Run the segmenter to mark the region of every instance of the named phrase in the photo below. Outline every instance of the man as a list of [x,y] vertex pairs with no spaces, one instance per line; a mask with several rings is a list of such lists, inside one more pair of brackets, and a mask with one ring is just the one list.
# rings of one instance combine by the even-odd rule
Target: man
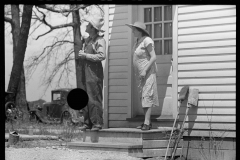
[[79,51],[79,58],[83,59],[83,78],[84,76],[83,83],[87,93],[89,97],[89,101],[87,106],[83,109],[84,115],[84,126],[79,128],[81,130],[92,129],[90,130],[97,131],[102,129],[103,121],[103,116],[102,101],[103,97],[102,93],[103,85],[103,69],[101,61],[105,59],[106,51],[106,43],[102,36],[99,36],[99,32],[105,32],[101,28],[103,27],[104,21],[102,17],[96,16],[89,16],[85,21],[89,22],[86,28],[86,32],[89,34],[89,38],[85,42],[83,49]]

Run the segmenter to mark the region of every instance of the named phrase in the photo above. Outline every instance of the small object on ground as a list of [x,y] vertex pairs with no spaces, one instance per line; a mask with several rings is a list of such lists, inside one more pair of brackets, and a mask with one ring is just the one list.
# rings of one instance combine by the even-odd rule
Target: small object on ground
[[15,145],[18,141],[19,143],[19,134],[15,131],[11,131],[13,132],[9,132],[9,136],[8,143],[10,145]]

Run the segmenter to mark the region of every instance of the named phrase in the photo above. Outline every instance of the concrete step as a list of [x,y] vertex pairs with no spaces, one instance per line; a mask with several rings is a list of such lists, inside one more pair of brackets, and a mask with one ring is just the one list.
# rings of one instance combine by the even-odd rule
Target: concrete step
[[170,134],[172,128],[170,127],[161,127],[157,129],[152,129],[148,131],[143,131],[139,129],[131,128],[113,128],[103,129],[99,131],[96,132],[96,131],[87,130],[81,133],[81,137],[80,141],[85,142],[91,142],[95,143],[100,142],[110,142],[123,143],[127,143],[132,142],[130,143],[137,144],[142,143],[143,140],[159,140],[168,139],[168,135]]
[[[170,133],[172,128],[170,127],[159,127],[158,129],[154,129],[147,131],[143,131],[139,129],[131,128],[115,128],[103,129],[99,131],[95,131],[87,130],[83,132],[81,136],[82,138],[77,141],[69,142],[68,145],[69,148],[81,149],[102,150],[112,151],[112,150],[128,152],[129,155],[135,157],[153,157],[164,156],[167,148]],[[178,149],[176,155],[179,155],[181,149]],[[182,143],[181,140],[178,146],[181,147]],[[169,148],[169,155],[171,154]],[[171,143],[170,148],[173,146]]]
[[141,144],[123,143],[118,143],[100,142],[96,143],[88,142],[75,141],[67,144],[68,147],[73,149],[88,150],[98,150],[111,151],[115,151],[128,152],[129,149],[141,149],[142,147],[142,145]]

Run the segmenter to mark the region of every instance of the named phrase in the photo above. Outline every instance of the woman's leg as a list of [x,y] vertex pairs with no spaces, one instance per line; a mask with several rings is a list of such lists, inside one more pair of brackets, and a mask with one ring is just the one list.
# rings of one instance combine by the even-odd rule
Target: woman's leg
[[151,108],[153,107],[144,107],[143,110],[144,111],[145,119],[144,124],[150,125],[151,123]]

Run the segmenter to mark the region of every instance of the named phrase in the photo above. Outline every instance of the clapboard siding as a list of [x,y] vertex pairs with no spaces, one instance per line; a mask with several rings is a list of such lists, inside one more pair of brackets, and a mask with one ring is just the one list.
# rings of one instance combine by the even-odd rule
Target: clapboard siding
[[180,50],[178,51],[178,55],[179,57],[184,56],[192,56],[199,55],[197,56],[202,55],[207,55],[224,54],[235,54],[236,52],[236,47],[234,46],[226,46],[222,47],[216,47],[206,48],[202,48],[187,50]]
[[184,71],[189,70],[187,71],[200,70],[217,70],[232,69],[236,69],[236,62],[231,62],[225,63],[221,62],[223,63],[204,63],[200,64],[202,63],[196,64],[179,64],[178,67],[178,71]]
[[178,34],[181,35],[186,34],[184,35],[189,34],[201,34],[205,33],[218,32],[223,32],[236,31],[236,24],[223,24],[221,25],[207,26],[195,27],[189,28],[191,27],[187,28],[183,28],[178,30]]
[[129,100],[128,102],[129,94],[128,73],[129,69],[128,64],[128,29],[125,25],[128,21],[128,5],[109,5],[109,63],[109,75],[108,80],[109,84],[108,93],[108,105],[109,109],[108,116],[108,120],[109,127],[121,127],[122,123],[126,123],[127,108],[129,105]]
[[178,39],[180,42],[189,42],[200,41],[209,40],[207,41],[212,40],[218,40],[231,39],[235,39],[236,37],[236,31],[229,31],[231,32],[215,33],[200,34],[198,35],[187,35],[179,36]]
[[127,52],[119,52],[121,53],[115,52],[117,53],[113,53],[109,54],[109,59],[126,59],[127,57]]
[[229,17],[217,17],[214,19],[205,19],[186,21],[180,21],[178,24],[179,29],[181,28],[198,27],[199,25],[203,26],[218,25],[222,25],[222,21],[223,22],[226,24],[231,24],[236,23],[236,18],[235,16],[231,16]]
[[118,73],[119,72],[127,72],[128,71],[128,67],[126,66],[109,66],[109,73],[112,72]]
[[[200,5],[196,6],[192,5],[180,6],[178,8],[178,93],[184,85],[189,85],[190,87],[199,89],[199,98],[198,107],[190,107],[185,126],[189,131],[187,135],[190,136],[204,136],[207,132],[217,130],[220,132],[231,131],[227,136],[234,137],[236,128],[236,48],[236,6],[232,5]],[[185,115],[186,110],[186,106],[182,106],[180,109],[180,115],[179,120],[182,121]]]

